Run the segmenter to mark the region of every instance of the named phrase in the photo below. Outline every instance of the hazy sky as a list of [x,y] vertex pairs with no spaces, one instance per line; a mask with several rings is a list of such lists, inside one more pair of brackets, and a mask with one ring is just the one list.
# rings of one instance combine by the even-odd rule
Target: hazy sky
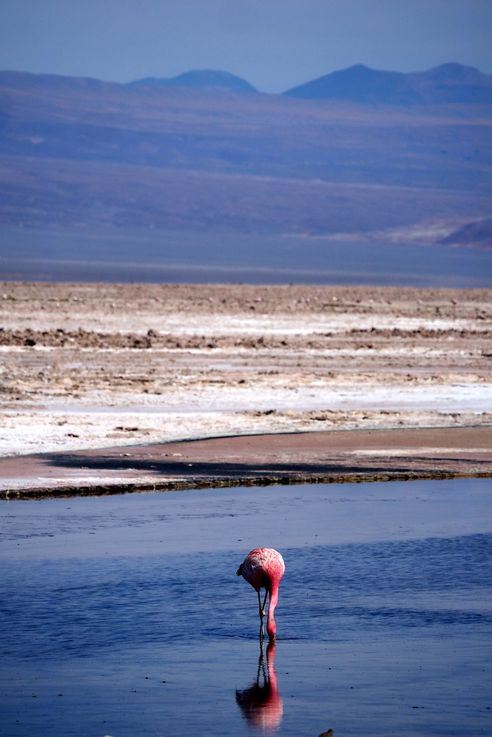
[[375,68],[408,71],[425,69],[451,60],[475,66],[486,72],[492,72],[492,0],[0,0],[0,69],[7,69],[97,77],[106,80],[127,81],[145,76],[173,76],[189,69],[223,69],[242,76],[262,90],[276,92],[355,63],[364,63]]

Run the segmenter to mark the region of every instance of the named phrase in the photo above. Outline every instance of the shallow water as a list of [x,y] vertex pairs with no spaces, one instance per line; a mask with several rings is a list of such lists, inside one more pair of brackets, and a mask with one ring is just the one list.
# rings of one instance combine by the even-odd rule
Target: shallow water
[[[492,735],[490,642],[492,633],[491,508],[492,482],[486,478],[454,481],[279,487],[2,503],[0,553],[2,559],[0,628],[2,735],[69,735],[158,736],[278,734],[315,737],[331,727],[336,735]],[[256,593],[234,573],[245,552],[258,544],[274,545],[282,551],[287,565],[277,616],[279,640],[260,663]]]

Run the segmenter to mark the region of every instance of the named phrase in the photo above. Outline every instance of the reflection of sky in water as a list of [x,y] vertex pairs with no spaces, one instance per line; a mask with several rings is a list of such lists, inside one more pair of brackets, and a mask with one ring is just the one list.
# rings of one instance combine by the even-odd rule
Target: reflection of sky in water
[[[236,691],[271,705],[270,715],[281,715],[277,735],[318,735],[332,726],[336,735],[483,734],[492,708],[486,684],[490,671],[488,648],[492,626],[490,523],[486,505],[491,487],[489,479],[473,481],[245,490],[4,504],[0,508],[3,522],[10,516],[7,537],[2,543],[0,634],[1,684],[5,734],[15,735],[237,735],[250,734],[253,722],[236,703]],[[267,535],[269,523],[286,544],[271,541],[283,554],[288,568],[282,585],[277,619],[279,635],[275,657],[262,661],[271,690],[254,691],[258,670],[258,622],[256,594],[234,575],[238,564],[251,545],[251,535]],[[387,510],[396,534],[366,512]],[[318,530],[318,544],[300,544],[311,528]],[[250,537],[239,540],[242,524]],[[439,536],[430,534],[440,519]],[[178,540],[188,552],[177,553]],[[230,517],[232,504],[239,516]]]

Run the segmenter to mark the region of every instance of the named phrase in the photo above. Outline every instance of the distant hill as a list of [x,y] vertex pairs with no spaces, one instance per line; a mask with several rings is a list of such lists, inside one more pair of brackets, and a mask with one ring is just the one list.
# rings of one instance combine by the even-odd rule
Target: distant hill
[[128,86],[137,87],[167,87],[171,86],[220,91],[219,90],[241,93],[244,92],[253,93],[259,91],[248,82],[242,78],[225,71],[217,70],[193,70],[184,73],[172,78],[161,78],[151,77],[145,78],[131,82]]
[[[249,84],[223,72],[190,72],[177,78],[188,85],[150,79],[124,85],[87,78],[0,71],[0,257],[21,258],[96,258],[112,266],[124,254],[127,261],[252,264],[315,270],[326,263],[332,269],[335,250],[339,269],[353,272],[365,258],[370,272],[384,270],[392,253],[393,272],[405,261],[408,270],[422,257],[421,244],[428,246],[420,268],[424,270],[438,253],[441,265],[450,255],[461,264],[476,257],[492,259],[488,248],[492,207],[492,105],[476,105],[488,89],[489,78],[470,68],[452,64],[414,75],[376,71],[360,66],[328,77],[337,80],[338,98],[299,99],[294,96],[237,92]],[[481,266],[476,273],[484,280],[487,270]],[[452,233],[452,240],[436,242]]]
[[[69,93],[86,90],[92,92],[102,91],[122,86],[117,83],[104,81],[98,79],[87,77],[76,77],[64,75],[48,74],[37,74],[26,72],[6,70],[0,70],[0,90],[11,88],[17,91],[25,89],[32,89],[56,91],[56,90],[65,91]],[[0,114],[5,105],[2,105],[0,99]]]
[[241,93],[258,93],[257,89],[247,81],[226,71],[214,70],[193,70],[171,78],[148,77],[124,84],[104,81],[92,78],[49,74],[36,74],[13,71],[0,71],[0,86],[5,87],[13,87],[17,89],[34,87],[51,89],[90,90],[94,91],[106,89],[110,87],[145,89],[160,89],[174,87],[213,91],[225,91]]
[[383,101],[409,104],[417,101],[416,93],[412,90],[405,73],[373,70],[363,64],[358,64],[344,70],[333,72],[289,90],[285,94],[291,97],[310,99],[320,99],[341,100],[366,103]]
[[341,100],[359,103],[401,105],[405,106],[424,104],[492,104],[492,75],[484,74],[475,68],[455,63],[447,63],[427,71],[411,73],[375,70],[361,64],[329,74],[291,89],[283,94],[292,97],[317,100]]
[[445,237],[440,240],[440,243],[447,245],[473,247],[477,247],[492,250],[492,219],[488,218],[476,222],[473,222],[465,225],[455,230]]

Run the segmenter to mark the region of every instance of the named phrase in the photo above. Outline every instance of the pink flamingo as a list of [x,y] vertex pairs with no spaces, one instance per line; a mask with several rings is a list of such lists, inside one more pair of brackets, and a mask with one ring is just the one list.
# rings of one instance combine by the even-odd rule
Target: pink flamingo
[[[274,612],[278,602],[280,582],[285,571],[285,565],[281,554],[273,548],[255,548],[250,551],[237,570],[237,575],[241,576],[257,591],[260,622],[260,638],[263,638],[263,621],[267,596],[269,596],[269,602],[267,622],[267,632],[270,640],[274,640],[276,636],[276,625],[274,617]],[[263,587],[265,591],[265,596],[261,604],[260,591]]]

